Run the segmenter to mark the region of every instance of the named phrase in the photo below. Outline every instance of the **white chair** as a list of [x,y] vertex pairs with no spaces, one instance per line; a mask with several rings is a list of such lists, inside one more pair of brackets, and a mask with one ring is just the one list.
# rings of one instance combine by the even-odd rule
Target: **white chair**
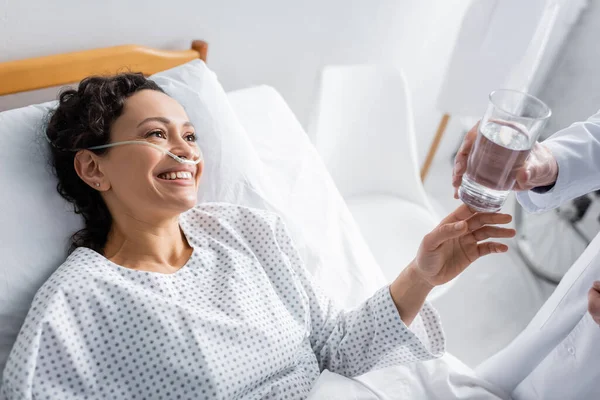
[[[321,156],[346,202],[372,252],[388,280],[392,281],[415,256],[423,236],[434,228],[439,221],[428,200],[420,178],[417,160],[413,117],[410,97],[402,71],[390,65],[359,65],[355,66],[327,66],[322,73],[316,108],[309,131]],[[438,290],[432,297],[438,296],[444,290]]]

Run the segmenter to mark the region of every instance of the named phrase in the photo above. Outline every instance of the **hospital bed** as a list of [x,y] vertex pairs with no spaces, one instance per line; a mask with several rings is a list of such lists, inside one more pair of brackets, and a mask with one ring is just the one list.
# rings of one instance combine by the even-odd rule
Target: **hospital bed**
[[[200,135],[206,166],[198,199],[202,201],[225,201],[273,210],[282,216],[308,269],[329,295],[344,307],[350,308],[367,298],[388,281],[369,249],[353,217],[315,148],[280,94],[269,86],[259,86],[226,93],[219,87],[204,88],[202,80],[194,75],[200,62],[206,61],[208,44],[195,40],[190,51],[164,51],[138,46],[123,46],[0,63],[0,96],[76,82],[91,74],[113,73],[126,68],[155,76],[159,84],[180,88],[201,99],[209,115],[202,115],[191,109],[186,99],[175,97],[183,104],[195,125],[211,129],[219,135]],[[43,139],[44,118],[55,103],[49,102],[0,113],[0,133],[4,139],[0,151],[0,207],[2,211],[0,237],[0,371],[4,369],[5,362],[36,291],[65,258],[69,236],[81,226],[81,221],[56,191],[56,183],[49,169],[47,144]],[[473,393],[487,399],[488,385],[478,380],[469,368],[449,354],[441,359],[415,365],[394,367],[369,373],[351,381],[357,386],[369,388],[381,398],[473,398]],[[341,387],[337,389],[338,398],[348,398]]]

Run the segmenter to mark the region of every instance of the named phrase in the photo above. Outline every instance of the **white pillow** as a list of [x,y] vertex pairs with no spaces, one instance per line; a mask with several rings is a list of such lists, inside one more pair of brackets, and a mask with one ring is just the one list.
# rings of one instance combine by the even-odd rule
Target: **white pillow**
[[357,305],[386,283],[384,276],[322,160],[298,121],[279,93],[269,86],[260,86],[229,93],[229,100],[239,120],[244,127],[262,163],[260,170],[251,170],[247,177],[267,209],[275,211],[283,217],[306,266],[326,293],[344,307],[349,308]]
[[[57,182],[50,169],[48,142],[44,138],[44,120],[50,110],[57,105],[55,101],[0,113],[0,132],[2,136],[0,179],[0,208],[1,212],[0,249],[0,373],[37,289],[65,259],[70,236],[82,226],[82,220],[72,212],[72,208],[56,191]],[[199,133],[198,140],[206,160],[199,196],[199,201],[224,201],[241,198],[258,205],[262,204],[250,187],[245,171],[255,170],[260,163],[244,131],[232,111],[225,94],[215,75],[200,61],[194,61],[152,77],[163,89],[183,105]]]

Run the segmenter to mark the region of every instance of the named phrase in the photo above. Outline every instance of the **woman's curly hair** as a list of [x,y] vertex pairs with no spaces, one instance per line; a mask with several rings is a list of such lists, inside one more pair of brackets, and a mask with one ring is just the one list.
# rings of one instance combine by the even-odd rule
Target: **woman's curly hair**
[[[141,90],[153,90],[165,93],[156,83],[146,78],[140,73],[124,73],[108,77],[92,76],[81,81],[77,89],[69,89],[61,92],[57,108],[50,113],[46,133],[51,145],[52,167],[58,179],[57,190],[62,197],[73,204],[75,212],[84,216],[85,227],[72,235],[69,253],[78,247],[88,247],[102,254],[112,223],[112,217],[99,192],[80,179],[74,168],[74,161],[76,150],[109,143],[111,127],[117,118],[122,114],[125,102],[128,97]],[[106,150],[93,150],[98,154],[103,154]]]

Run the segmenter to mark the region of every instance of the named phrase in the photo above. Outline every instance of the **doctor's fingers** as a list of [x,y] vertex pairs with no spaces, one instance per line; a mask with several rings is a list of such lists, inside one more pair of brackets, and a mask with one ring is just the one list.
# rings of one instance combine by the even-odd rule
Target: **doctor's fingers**
[[552,179],[552,170],[550,165],[546,164],[539,164],[533,163],[533,164],[525,166],[517,171],[516,178],[515,190],[529,190],[535,187],[546,186]]
[[530,176],[531,172],[525,168],[522,168],[517,171],[516,176],[516,181],[513,189],[519,191],[529,190],[534,187],[536,187],[531,184],[530,180]]
[[477,135],[477,130],[479,125],[479,121],[465,136],[462,144],[459,150],[456,155],[454,164],[453,173],[452,183],[455,188],[458,188],[460,185],[462,180],[462,176],[465,172],[467,168],[467,163],[468,157],[471,151],[476,139]]
[[523,168],[517,172],[516,179],[515,190],[528,190],[537,187],[547,186],[552,184],[556,181],[558,174],[558,165],[556,160],[550,149],[538,142],[536,142]]
[[592,286],[588,293],[588,310],[590,314],[596,323],[600,324],[600,292]]

